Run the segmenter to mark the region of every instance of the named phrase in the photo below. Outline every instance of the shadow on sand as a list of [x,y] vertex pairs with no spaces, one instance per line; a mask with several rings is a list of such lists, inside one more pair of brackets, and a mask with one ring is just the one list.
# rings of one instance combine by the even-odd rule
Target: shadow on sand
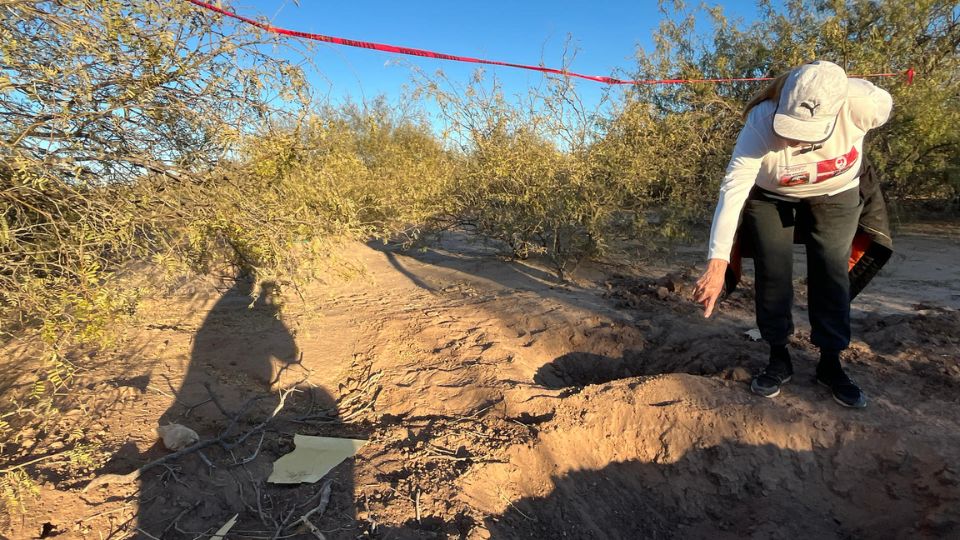
[[[549,495],[515,500],[503,514],[486,520],[492,538],[597,538],[623,539],[650,538],[789,538],[936,537],[958,530],[960,513],[946,498],[920,496],[915,476],[923,470],[915,463],[884,474],[863,474],[863,467],[826,459],[811,452],[783,449],[771,444],[755,446],[738,443],[691,450],[676,460],[657,463],[615,462],[599,470],[581,470],[553,479],[554,487]],[[875,459],[865,456],[863,466],[879,466]],[[835,455],[839,449],[817,449],[818,454]]]
[[[239,280],[212,306],[194,340],[189,366],[180,386],[175,388],[176,402],[158,419],[160,424],[179,423],[197,431],[202,441],[225,435],[229,449],[215,445],[146,472],[141,478],[136,537],[170,539],[207,537],[236,514],[240,515],[234,529],[251,535],[291,537],[296,531],[296,520],[318,504],[322,483],[280,486],[266,483],[275,459],[293,450],[292,433],[361,437],[355,428],[347,435],[339,422],[334,399],[320,388],[303,386],[288,396],[282,411],[262,431],[254,428],[277,410],[284,390],[300,377],[295,336],[280,319],[274,284],[265,282],[255,296],[250,281]],[[354,522],[352,459],[346,460],[325,477],[333,480],[333,493],[324,518],[324,527],[351,529]],[[159,442],[135,460],[142,464],[169,453]],[[290,420],[320,417],[318,424]],[[132,451],[126,446],[119,454]]]

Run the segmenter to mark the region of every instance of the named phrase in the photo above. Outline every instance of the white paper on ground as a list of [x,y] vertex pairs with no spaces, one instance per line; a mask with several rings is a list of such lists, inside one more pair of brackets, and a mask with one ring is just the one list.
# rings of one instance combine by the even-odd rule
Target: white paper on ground
[[752,329],[744,332],[744,335],[748,337],[751,341],[761,341],[762,337],[759,329]]
[[227,532],[236,524],[237,520],[239,514],[236,514],[229,520],[213,535],[211,540],[223,540]]
[[282,484],[301,483],[312,483],[317,481],[345,459],[354,455],[368,441],[340,438],[320,437],[295,434],[294,438],[295,450],[279,458],[273,463],[273,471],[268,479],[270,483]]

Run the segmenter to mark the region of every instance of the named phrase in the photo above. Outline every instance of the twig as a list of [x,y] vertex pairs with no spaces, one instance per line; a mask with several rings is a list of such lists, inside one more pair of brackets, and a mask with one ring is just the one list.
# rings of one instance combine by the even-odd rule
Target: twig
[[421,456],[430,459],[440,459],[454,461],[470,461],[478,463],[503,463],[504,461],[489,457],[468,455],[466,456],[459,456],[453,451],[427,443],[424,449],[425,456]]
[[481,415],[492,408],[497,404],[495,403],[489,405],[478,410],[469,416],[465,416],[455,417],[454,423],[469,421],[479,422],[481,421],[477,418]]
[[305,514],[301,519],[309,519],[314,514],[318,512],[321,518],[329,503],[332,490],[332,480],[328,479],[323,484],[320,491],[320,499],[317,506],[313,509]]
[[358,409],[352,410],[341,416],[340,420],[344,422],[349,422],[374,405],[377,398],[379,394],[380,389],[379,386],[367,403],[362,407]]
[[315,498],[322,496],[323,489],[326,485],[325,481],[316,492],[296,507],[298,510],[306,507],[312,503]]
[[241,417],[251,408],[253,404],[262,399],[264,399],[269,396],[258,396],[253,398],[252,398],[243,404],[239,412],[231,417],[231,420],[227,427],[221,431],[221,435],[225,436],[232,431],[233,428],[238,424]]
[[189,405],[180,401],[176,396],[153,386],[148,385],[146,388],[154,391],[164,396],[172,399],[178,404],[185,408],[184,416],[188,416],[192,413],[194,409],[212,401],[210,398],[195,404]]
[[56,457],[61,456],[71,451],[72,450],[66,450],[52,454],[49,454],[23,463],[0,470],[0,474],[5,474],[24,467],[49,459]]
[[160,535],[161,537],[165,536],[167,532],[169,532],[171,528],[175,527],[179,521],[184,515],[200,506],[201,501],[197,501],[190,507],[186,508],[177,515],[167,526]]
[[296,505],[294,505],[282,520],[278,526],[274,534],[271,538],[271,540],[278,540],[281,536],[284,529],[286,528],[289,521],[293,516],[296,511]]
[[228,412],[212,389],[209,382],[204,381],[203,385],[207,391],[210,397],[210,399],[222,414],[227,418],[234,418],[235,416]]
[[319,540],[326,540],[326,538],[320,530],[308,520],[301,520],[303,524],[307,529],[311,533]]
[[322,532],[310,521],[310,517],[317,512],[321,517],[329,502],[332,489],[332,480],[326,480],[321,488],[321,496],[318,505],[313,509],[302,516],[297,523],[301,524],[313,535],[320,540],[327,540]]
[[153,540],[161,540],[139,527],[137,527],[136,530],[138,532]]
[[347,396],[338,403],[338,408],[342,410],[354,401],[362,397],[367,393],[367,389],[373,384],[377,382],[382,376],[382,370],[370,375],[366,381],[355,389]]
[[213,391],[209,383],[204,381],[204,386],[210,396],[210,399],[225,417],[231,420],[227,427],[220,433],[224,436],[230,432],[235,427],[239,420],[255,402],[267,397],[266,395],[253,397],[249,399],[243,404],[238,412],[232,414],[227,410]]
[[208,398],[208,399],[205,400],[193,405],[186,407],[186,412],[185,410],[184,416],[188,416],[192,414],[193,410],[205,404],[209,403],[214,400]]
[[498,489],[497,492],[498,496],[504,501],[520,515],[524,518],[529,521],[533,521],[534,519],[524,513],[510,500]]
[[224,448],[228,450],[233,448],[241,444],[251,435],[264,427],[275,418],[278,413],[284,408],[287,397],[291,394],[299,389],[295,386],[282,392],[278,404],[268,417],[259,424],[238,439],[234,442],[228,445],[223,445]]
[[[185,487],[190,487],[181,480],[177,474],[175,469],[167,464],[162,465],[167,469],[168,474],[172,477],[173,481],[182,485]],[[162,474],[161,479],[162,481],[163,476]]]
[[[200,441],[188,447],[162,457],[146,464],[132,472],[124,475],[110,474],[95,478],[80,492],[84,493],[95,487],[113,483],[132,483],[139,479],[144,472],[167,462],[217,444],[228,451],[242,444],[247,438],[263,429],[268,423],[272,421],[284,406],[288,395],[298,389],[296,387],[292,387],[282,392],[278,405],[266,419],[231,443],[226,443],[226,432],[216,438]],[[249,403],[262,397],[250,399]],[[231,426],[237,422],[233,421]]]
[[256,449],[253,454],[237,463],[236,458],[234,458],[235,462],[232,466],[241,466],[251,462],[256,459],[261,449],[263,441],[265,436],[265,432],[261,432],[261,436]]
[[261,522],[265,525],[267,525],[266,515],[263,511],[262,502],[262,497],[259,488],[258,484],[253,479],[251,475],[249,475],[249,470],[247,475],[251,477],[251,483],[254,489],[255,498],[256,498],[257,509]]
[[122,511],[130,507],[134,503],[130,502],[122,505],[122,506],[108,510],[103,511],[81,518],[78,522],[88,521],[98,517]]
[[[324,418],[319,422],[335,422],[339,421],[337,408],[335,406],[334,408],[322,409],[316,412],[310,412],[303,415],[290,418],[287,420],[294,422],[304,422]],[[312,406],[308,409],[312,411],[313,407]]]
[[222,437],[200,441],[188,447],[162,457],[146,464],[128,474],[112,474],[104,475],[93,480],[80,492],[84,493],[95,487],[108,484],[114,483],[118,484],[135,482],[144,472],[167,462],[219,443],[222,442]]
[[205,464],[211,469],[216,469],[216,465],[201,451],[198,451],[198,455]]
[[417,524],[421,522],[421,513],[420,498],[421,492],[418,487],[415,494],[415,511]]
[[168,397],[172,399],[176,399],[174,395],[168,393],[153,386],[148,385],[146,388],[157,392],[166,397]]

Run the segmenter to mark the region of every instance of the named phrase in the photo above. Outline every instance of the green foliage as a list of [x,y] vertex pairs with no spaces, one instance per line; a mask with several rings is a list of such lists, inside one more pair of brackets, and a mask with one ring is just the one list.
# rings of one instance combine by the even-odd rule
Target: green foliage
[[[66,456],[69,460],[70,467],[75,470],[80,470],[89,468],[97,464],[96,454],[99,449],[99,445],[83,444],[78,444],[66,453]],[[81,437],[74,437],[75,440]]]
[[[740,128],[744,103],[763,86],[756,83],[661,85],[640,85],[620,94],[608,94],[599,107],[588,111],[579,99],[572,81],[554,78],[511,102],[480,71],[476,79],[461,87],[440,76],[421,77],[420,92],[433,98],[440,109],[447,143],[459,152],[450,199],[448,221],[506,243],[516,256],[546,254],[561,276],[570,263],[605,252],[618,236],[650,233],[670,237],[685,236],[691,224],[703,223],[712,210],[718,187]],[[894,118],[871,136],[866,150],[882,172],[888,197],[960,197],[960,131],[952,128],[960,119],[960,54],[960,10],[957,2],[928,0],[909,5],[894,0],[818,1],[791,0],[783,8],[759,2],[760,19],[748,27],[725,18],[720,8],[689,8],[680,0],[661,2],[664,19],[654,37],[655,49],[638,52],[636,79],[769,77],[821,57],[842,64],[851,73],[900,73],[913,66],[919,75],[914,85],[907,85],[904,78],[872,79],[894,95]]]
[[50,344],[73,338],[83,342],[101,342],[112,318],[127,311],[135,297],[110,286],[112,274],[124,260],[166,250],[171,244],[168,226],[183,230],[193,214],[169,203],[180,189],[191,193],[255,123],[265,121],[275,111],[268,104],[274,92],[295,93],[303,88],[299,71],[262,53],[257,45],[273,42],[267,36],[201,15],[186,3],[163,5],[145,0],[70,0],[54,2],[0,2],[0,156],[0,332],[8,335],[18,327],[42,325],[44,338]]
[[[312,274],[307,259],[323,254],[327,238],[400,236],[411,242],[433,227],[463,226],[506,243],[517,257],[545,254],[561,275],[583,258],[605,253],[619,236],[649,233],[677,236],[708,215],[740,124],[739,112],[758,84],[640,86],[608,95],[596,108],[585,108],[572,81],[554,77],[512,102],[482,76],[461,87],[439,76],[421,77],[418,95],[435,99],[445,132],[437,138],[412,101],[307,108],[302,75],[287,62],[274,60],[258,44],[275,44],[272,36],[198,12],[184,2],[162,7],[146,0],[72,0],[61,2],[5,2],[0,28],[0,216],[0,333],[34,325],[48,344],[107,343],[114,319],[134,310],[140,291],[121,287],[115,275],[125,262],[150,258],[164,271],[206,270],[226,259],[247,273],[274,280]],[[706,9],[707,18],[679,1],[662,2],[664,21],[654,37],[655,49],[637,53],[637,78],[770,76],[813,58],[833,59],[854,73],[917,70],[917,82],[878,81],[894,94],[896,110],[890,123],[873,135],[867,150],[884,173],[889,194],[898,197],[960,197],[958,158],[960,107],[957,1],[929,0],[906,4],[892,0],[817,1],[791,0],[781,8],[761,1],[759,21],[748,26],[727,20],[719,8]]]
[[26,473],[18,469],[7,473],[0,474],[0,506],[9,514],[23,512],[26,502],[39,496],[39,487]]
[[210,260],[197,254],[211,251],[210,240],[221,236],[230,245],[240,267],[264,277],[289,279],[309,274],[310,264],[294,255],[300,245],[314,246],[326,239],[341,237],[369,237],[401,235],[412,241],[420,235],[420,226],[446,205],[453,160],[424,123],[395,113],[382,99],[366,106],[324,107],[291,125],[266,129],[241,149],[240,159],[223,169],[223,177],[214,181],[219,195],[203,218],[192,223],[191,243],[195,260]]
[[[768,2],[759,2],[760,20],[747,27],[729,22],[718,8],[709,10],[711,25],[707,30],[695,26],[696,10],[688,10],[682,1],[662,2],[664,14],[677,13],[663,23],[656,37],[656,50],[638,53],[639,76],[730,77],[775,76],[794,66],[817,59],[835,61],[852,74],[901,73],[912,67],[918,73],[913,85],[907,85],[904,77],[871,80],[892,93],[895,107],[891,121],[871,135],[866,150],[882,173],[887,195],[896,198],[927,197],[960,197],[960,131],[953,128],[960,119],[960,4],[955,0],[926,0],[908,3],[895,0],[791,0],[781,9]],[[724,159],[739,127],[735,113],[759,86],[749,84],[640,87],[635,95],[641,103],[650,103],[670,126],[667,134],[654,135],[654,139],[674,142],[692,163],[704,164],[691,170],[660,170],[690,186],[709,189],[722,175]]]
[[605,252],[615,215],[624,205],[622,194],[614,180],[597,166],[592,147],[600,118],[598,110],[588,110],[583,107],[570,81],[561,79],[548,80],[545,88],[535,88],[513,104],[505,98],[495,80],[489,87],[479,71],[478,76],[466,86],[457,86],[441,76],[421,79],[420,93],[436,100],[444,120],[447,139],[457,152],[456,166],[448,195],[449,204],[436,217],[435,224],[463,227],[477,234],[503,242],[517,258],[525,258],[532,254],[541,254],[549,259],[560,278],[581,260]]
[[[5,339],[25,330],[35,331],[45,345],[42,364],[27,395],[14,396],[0,426],[0,447],[23,426],[55,426],[74,391],[70,384],[76,368],[67,358],[80,346],[109,346],[123,326],[115,322],[135,309],[140,291],[118,279],[126,264],[151,258],[171,272],[204,267],[215,249],[234,259],[256,258],[261,267],[275,266],[277,245],[252,234],[264,220],[255,211],[256,192],[239,184],[231,166],[246,139],[268,122],[294,121],[308,100],[300,73],[287,62],[272,59],[280,42],[268,35],[203,14],[185,2],[162,4],[148,0],[73,0],[25,2],[0,0],[0,335]],[[21,470],[0,477],[0,495],[9,510],[16,510],[36,488]],[[93,450],[78,446],[68,455],[76,468],[89,466]],[[84,439],[82,431],[75,430],[67,442]]]
[[286,179],[293,185],[312,188],[311,199],[320,206],[309,210],[330,216],[336,220],[339,228],[375,236],[400,232],[415,238],[418,226],[443,209],[450,189],[449,181],[454,164],[451,156],[431,132],[429,127],[422,119],[395,111],[390,104],[381,99],[363,107],[347,106],[340,109],[326,108],[308,120],[302,136],[303,149],[300,170]]

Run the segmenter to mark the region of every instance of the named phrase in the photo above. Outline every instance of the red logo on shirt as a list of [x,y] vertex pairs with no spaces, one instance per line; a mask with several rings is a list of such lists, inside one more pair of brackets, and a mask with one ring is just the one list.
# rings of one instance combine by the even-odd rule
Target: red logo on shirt
[[784,175],[780,178],[780,186],[792,186],[809,183],[810,179],[809,173],[804,172],[795,173]]
[[849,152],[836,158],[817,162],[817,177],[815,183],[823,182],[840,175],[850,170],[856,162],[858,155],[856,147],[852,147]]

